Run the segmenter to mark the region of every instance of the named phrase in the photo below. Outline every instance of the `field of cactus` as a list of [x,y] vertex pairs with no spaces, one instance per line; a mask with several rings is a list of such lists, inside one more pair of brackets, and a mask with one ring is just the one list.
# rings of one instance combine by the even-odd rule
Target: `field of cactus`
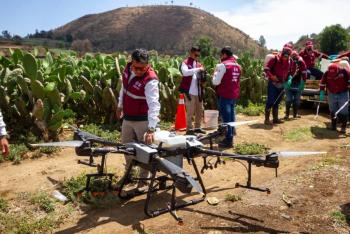
[[[11,133],[21,133],[30,132],[45,140],[56,139],[63,123],[67,120],[80,123],[111,124],[116,123],[115,112],[120,85],[120,75],[129,59],[129,55],[122,53],[109,55],[101,54],[86,54],[81,58],[73,52],[66,51],[56,52],[47,51],[45,56],[38,56],[37,51],[29,52],[16,49],[9,51],[9,56],[0,56],[0,106],[9,129]],[[178,94],[178,88],[181,78],[179,66],[184,57],[159,56],[154,52],[151,57],[151,63],[158,75],[160,80],[161,119],[165,121],[173,121],[176,111]],[[241,104],[256,103],[261,102],[266,88],[266,84],[262,77],[263,68],[262,61],[251,59],[248,54],[243,54],[238,61],[244,70],[241,83]],[[205,109],[216,109],[216,97],[214,89],[209,79],[205,87]],[[206,57],[201,60],[210,75],[212,74],[218,61],[215,57]]]

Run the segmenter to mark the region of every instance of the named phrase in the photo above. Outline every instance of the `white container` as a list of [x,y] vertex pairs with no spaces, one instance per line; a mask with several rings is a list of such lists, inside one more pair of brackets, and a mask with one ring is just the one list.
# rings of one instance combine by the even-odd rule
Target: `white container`
[[168,131],[156,131],[154,135],[154,142],[157,146],[158,145],[161,143],[163,148],[185,148],[186,146],[186,138],[185,136],[177,135]]
[[219,112],[216,110],[205,110],[204,113],[204,120],[205,128],[209,129],[213,129],[217,128],[218,124],[218,122]]
[[330,66],[331,61],[327,59],[322,58],[321,61],[321,70],[323,73],[327,71],[329,64]]
[[67,202],[68,200],[69,199],[57,190],[54,190],[52,193],[53,197],[54,197],[58,200],[62,202]]

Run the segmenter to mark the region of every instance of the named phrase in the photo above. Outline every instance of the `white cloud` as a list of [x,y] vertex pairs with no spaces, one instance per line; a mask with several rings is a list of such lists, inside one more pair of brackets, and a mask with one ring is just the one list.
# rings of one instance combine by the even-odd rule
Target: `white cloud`
[[238,28],[251,36],[252,38],[257,39],[263,34],[267,42],[267,47],[277,49],[281,48],[287,41],[296,41],[302,35],[314,33],[319,33],[326,26],[336,24],[340,24],[344,27],[350,26],[350,0],[275,0],[265,1],[267,0],[257,0],[240,8],[217,12],[211,12],[216,16],[233,26]]

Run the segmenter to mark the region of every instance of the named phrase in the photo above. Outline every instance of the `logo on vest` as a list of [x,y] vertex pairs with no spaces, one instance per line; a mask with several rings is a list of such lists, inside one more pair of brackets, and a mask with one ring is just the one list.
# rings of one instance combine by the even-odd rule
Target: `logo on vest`
[[136,81],[133,86],[133,88],[138,89],[136,90],[140,90],[142,88],[142,84],[138,81]]

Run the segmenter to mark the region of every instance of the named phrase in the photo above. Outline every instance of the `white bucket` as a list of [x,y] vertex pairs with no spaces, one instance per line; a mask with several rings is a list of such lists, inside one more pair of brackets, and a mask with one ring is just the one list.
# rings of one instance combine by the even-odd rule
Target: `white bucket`
[[321,70],[324,74],[327,70],[329,65],[330,65],[331,61],[327,59],[322,58],[321,61]]
[[212,129],[213,129],[217,128],[218,124],[218,122],[219,112],[216,110],[205,110],[204,113],[204,120],[205,128]]

